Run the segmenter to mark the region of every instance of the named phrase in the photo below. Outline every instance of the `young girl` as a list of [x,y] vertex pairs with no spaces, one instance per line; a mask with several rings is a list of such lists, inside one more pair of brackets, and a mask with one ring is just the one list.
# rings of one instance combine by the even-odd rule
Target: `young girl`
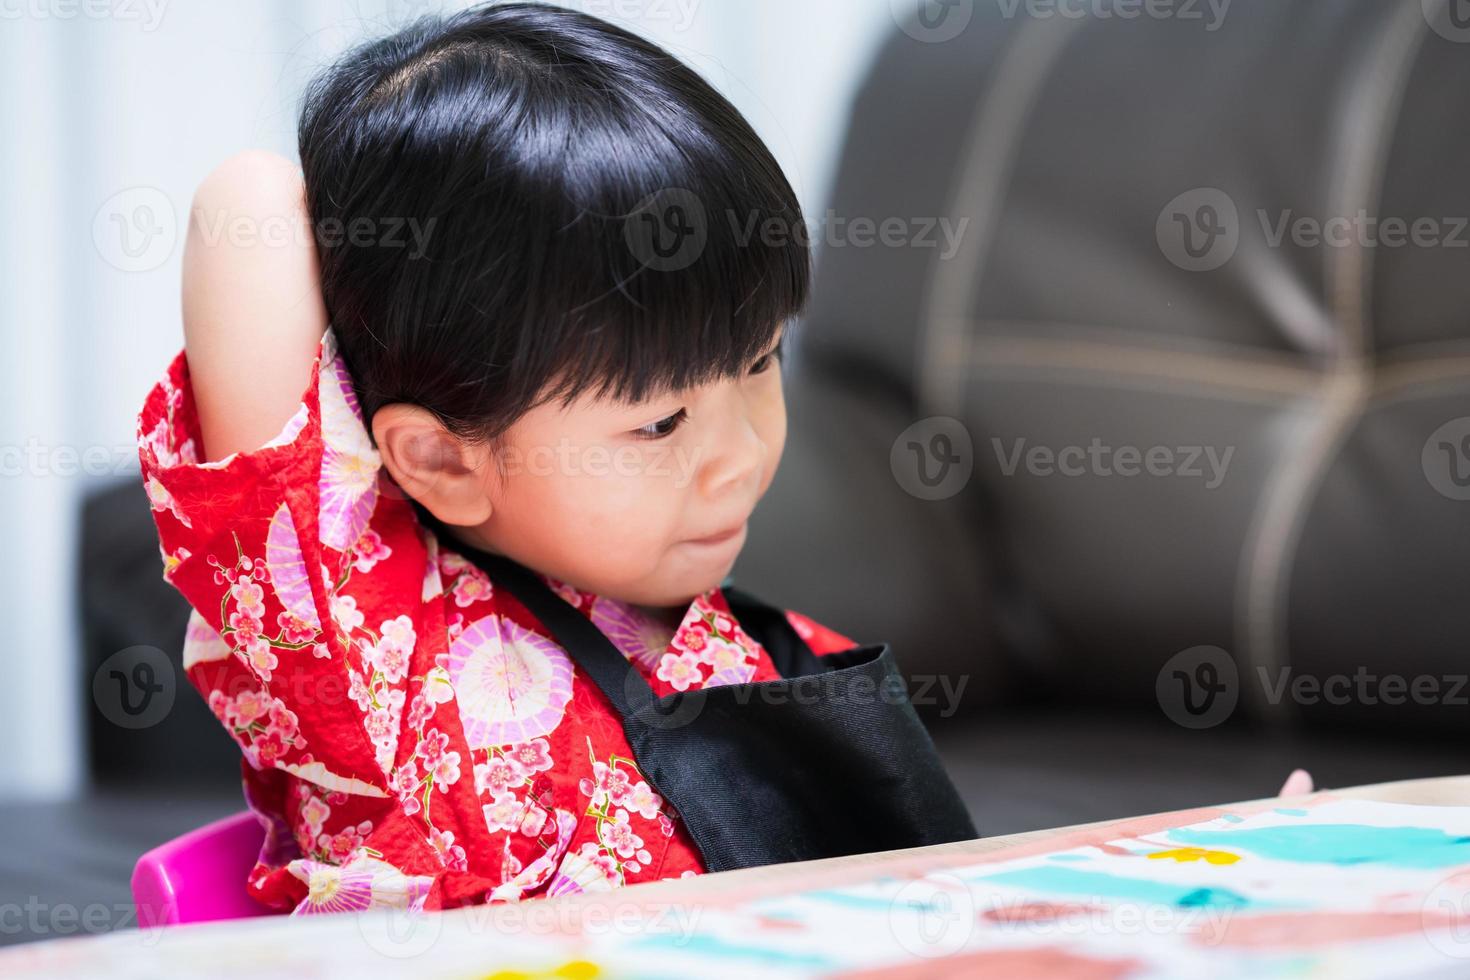
[[695,74],[656,46],[584,14],[518,2],[431,18],[350,52],[310,87],[298,135],[301,166],[255,151],[227,161],[198,188],[183,268],[185,347],[141,410],[140,455],[170,580],[195,607],[183,656],[189,678],[242,748],[245,797],[268,831],[248,888],[263,904],[300,913],[387,905],[422,908],[596,890],[726,867],[975,836],[903,694],[886,648],[862,647],[794,612],[773,611],[724,583],[782,454],[785,420],[779,364],[786,322],[804,306],[810,269],[804,235],[749,235],[772,221],[799,231],[800,207],[776,163],[740,115]]

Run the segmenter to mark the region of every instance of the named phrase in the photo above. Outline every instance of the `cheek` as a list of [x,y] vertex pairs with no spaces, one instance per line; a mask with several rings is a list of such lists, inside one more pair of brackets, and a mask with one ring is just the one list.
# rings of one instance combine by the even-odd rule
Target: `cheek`
[[633,574],[656,558],[656,554],[671,533],[677,514],[675,481],[662,475],[657,455],[636,447],[593,451],[572,458],[554,471],[530,481],[518,492],[518,511],[535,513],[533,520],[547,548],[576,563],[601,565],[601,577],[620,577]]

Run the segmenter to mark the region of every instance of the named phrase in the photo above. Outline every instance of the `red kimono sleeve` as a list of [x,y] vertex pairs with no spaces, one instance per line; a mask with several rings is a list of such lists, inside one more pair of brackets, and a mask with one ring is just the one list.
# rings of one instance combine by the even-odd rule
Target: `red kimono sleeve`
[[[307,900],[334,879],[371,883],[357,892],[372,904],[423,905],[444,866],[421,827],[404,813],[386,775],[394,745],[371,736],[362,703],[369,698],[403,701],[387,686],[364,692],[358,599],[342,588],[352,569],[388,550],[369,526],[376,501],[376,465],[358,465],[373,451],[364,434],[355,433],[341,403],[351,395],[334,374],[336,362],[329,334],[317,362],[303,376],[303,403],[276,438],[255,450],[208,463],[199,461],[200,437],[186,358],[181,353],[146,399],[139,418],[139,459],[165,562],[165,577],[194,607],[184,651],[185,673],[241,749],[245,797],[268,831],[257,865],[250,875],[251,894],[269,906],[301,912],[330,910]],[[354,484],[353,473],[374,475]],[[398,599],[374,607],[378,615]]]

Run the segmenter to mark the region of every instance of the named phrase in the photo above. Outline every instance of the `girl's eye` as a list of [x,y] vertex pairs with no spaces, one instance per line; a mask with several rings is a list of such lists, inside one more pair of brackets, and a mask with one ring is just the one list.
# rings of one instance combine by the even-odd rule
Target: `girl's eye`
[[649,439],[658,439],[666,437],[678,428],[687,418],[687,411],[682,408],[675,413],[649,425],[636,429],[633,434],[638,438]]
[[783,345],[778,345],[775,349],[756,360],[752,365],[750,371],[751,374],[760,374],[766,371],[775,363],[781,360],[783,353]]

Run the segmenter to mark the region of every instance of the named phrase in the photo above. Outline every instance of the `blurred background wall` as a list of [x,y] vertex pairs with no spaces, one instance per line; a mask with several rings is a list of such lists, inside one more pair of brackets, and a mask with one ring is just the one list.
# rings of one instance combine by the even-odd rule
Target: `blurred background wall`
[[[429,12],[469,6],[425,0],[318,0],[50,2],[3,0],[0,5],[0,288],[0,745],[0,801],[62,797],[81,786],[89,689],[76,620],[77,518],[84,493],[110,481],[135,478],[134,417],[148,388],[181,345],[179,286],[182,231],[193,189],[216,162],[245,147],[262,147],[294,157],[298,98],[307,79],[344,47]],[[566,3],[654,38],[702,72],[746,115],[777,156],[812,219],[824,206],[853,86],[906,4],[814,0],[570,0]]]

